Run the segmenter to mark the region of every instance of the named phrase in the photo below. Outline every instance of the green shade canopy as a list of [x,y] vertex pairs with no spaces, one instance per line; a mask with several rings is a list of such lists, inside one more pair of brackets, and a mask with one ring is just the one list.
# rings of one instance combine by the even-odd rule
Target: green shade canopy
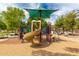
[[[50,18],[50,15],[54,12],[58,10],[54,10],[44,9],[24,9],[29,12],[30,19],[31,18],[32,18],[32,20],[34,19],[35,20],[40,17],[43,18]],[[31,25],[27,25],[27,32],[31,32]],[[41,23],[45,26],[42,27],[46,26],[42,23],[46,23],[44,22]],[[31,22],[31,19],[28,20],[30,20]],[[42,21],[43,21],[43,20],[42,19]]]
[[44,9],[25,9],[29,12],[30,16],[30,17],[35,18],[41,17],[42,18],[50,18],[50,14],[56,11],[58,10],[56,10]]

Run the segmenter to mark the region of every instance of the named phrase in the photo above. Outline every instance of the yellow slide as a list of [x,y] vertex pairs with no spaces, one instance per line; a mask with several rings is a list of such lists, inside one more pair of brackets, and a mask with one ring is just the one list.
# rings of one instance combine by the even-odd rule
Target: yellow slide
[[35,31],[27,33],[24,35],[23,39],[29,41],[27,42],[33,41],[33,38],[36,34],[37,36],[40,32],[40,30],[36,31]]

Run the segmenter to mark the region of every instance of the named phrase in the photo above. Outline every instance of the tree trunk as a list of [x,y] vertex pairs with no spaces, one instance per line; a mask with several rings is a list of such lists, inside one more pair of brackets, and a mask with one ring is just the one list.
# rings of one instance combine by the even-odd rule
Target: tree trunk
[[8,38],[8,33],[9,33],[7,28],[7,36]]
[[63,35],[64,33],[64,27],[63,29]]
[[12,28],[12,33],[14,33],[14,30]]
[[72,29],[72,36],[73,34],[73,27]]
[[15,30],[15,34],[17,34],[17,30]]

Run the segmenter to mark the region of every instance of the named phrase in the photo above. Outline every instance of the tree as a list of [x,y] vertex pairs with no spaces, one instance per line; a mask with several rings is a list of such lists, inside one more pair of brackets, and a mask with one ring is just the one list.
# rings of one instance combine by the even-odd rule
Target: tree
[[25,15],[24,16],[24,11],[18,8],[10,7],[9,8],[8,6],[7,11],[3,11],[2,14],[4,18],[4,20],[7,26],[7,29],[12,30],[18,30],[19,26],[20,27],[22,19],[23,19]]
[[[63,16],[58,17],[56,21],[55,22],[54,28],[55,27],[57,29],[62,28],[63,30],[64,33],[64,29],[66,31],[70,31],[71,30],[73,34],[73,31],[76,24],[76,19],[77,15],[76,10],[75,12],[74,10],[69,12]],[[77,22],[78,22],[78,21],[77,20]],[[78,25],[78,24],[77,23],[77,25]]]
[[64,25],[63,27],[64,22],[63,24],[64,20],[63,22],[64,18],[63,16],[60,16],[56,19],[55,24],[54,26],[56,30],[62,29],[63,31],[64,34]]
[[0,30],[5,30],[6,28],[6,24],[4,23],[2,15],[0,13]]
[[64,20],[64,25],[63,23],[65,30],[71,30],[73,34],[74,27],[76,23],[75,21],[76,21],[77,14],[74,10],[66,14]]
[[1,30],[5,30],[6,29],[6,25],[1,19],[0,22],[0,28]]
[[78,19],[77,17],[76,22],[75,28],[78,29],[79,29],[79,17]]

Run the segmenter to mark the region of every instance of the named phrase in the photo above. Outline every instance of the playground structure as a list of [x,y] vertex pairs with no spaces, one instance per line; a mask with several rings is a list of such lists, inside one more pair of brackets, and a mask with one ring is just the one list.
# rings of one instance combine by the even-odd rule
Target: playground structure
[[[33,39],[38,36],[39,36],[40,40],[39,39],[40,44],[42,40],[42,36],[41,29],[42,31],[41,25],[41,21],[42,23],[41,18],[40,20],[36,20],[35,22],[34,18],[39,18],[39,17],[42,18],[49,18],[51,13],[55,12],[56,11],[58,10],[54,10],[44,9],[26,9],[26,11],[28,11],[31,18],[32,16],[33,19],[31,23],[31,32],[25,34],[23,38],[24,39],[28,40],[26,41],[32,41],[30,42],[34,43],[34,40]],[[36,28],[34,24],[37,23],[36,26]],[[49,35],[48,37],[50,37]],[[37,27],[37,25],[38,25],[38,26]]]
[[[35,21],[36,20],[32,20],[31,25],[31,32],[25,34],[23,38],[24,39],[33,43],[34,45],[34,40],[33,39],[38,36],[40,36],[40,41],[38,42],[41,42],[41,20]],[[38,28],[33,27],[35,26],[34,23],[37,23],[38,24]],[[36,24],[36,26],[37,26],[37,25]]]
[[[36,21],[36,20],[32,20],[32,23],[31,23],[31,31],[38,31],[39,33],[36,33],[36,36],[33,37],[36,38],[38,36],[40,37],[40,42],[41,42],[41,20]],[[37,27],[37,28],[36,28]],[[40,31],[40,32],[39,31]]]
[[[37,20],[32,20],[31,27],[31,32],[34,31],[41,30],[41,20],[35,21]],[[34,23],[38,23],[38,26],[37,24],[35,25],[39,27],[37,28],[34,27]]]
[[[25,39],[30,42],[32,42],[33,45],[35,42],[35,38],[37,42],[38,40],[38,44],[39,44],[42,42],[43,36],[41,30],[42,30],[41,25],[41,20],[35,21],[37,20],[32,20],[31,25],[31,32],[27,33],[24,35],[24,39]],[[51,34],[50,36],[51,32],[51,28],[49,28],[50,30],[49,29],[50,33],[44,35],[46,35],[46,38],[45,38],[49,43],[51,40]],[[49,27],[52,27],[50,26],[52,25],[48,24]],[[38,28],[35,27],[36,25],[37,27]],[[37,24],[38,24],[38,25],[37,26]]]

